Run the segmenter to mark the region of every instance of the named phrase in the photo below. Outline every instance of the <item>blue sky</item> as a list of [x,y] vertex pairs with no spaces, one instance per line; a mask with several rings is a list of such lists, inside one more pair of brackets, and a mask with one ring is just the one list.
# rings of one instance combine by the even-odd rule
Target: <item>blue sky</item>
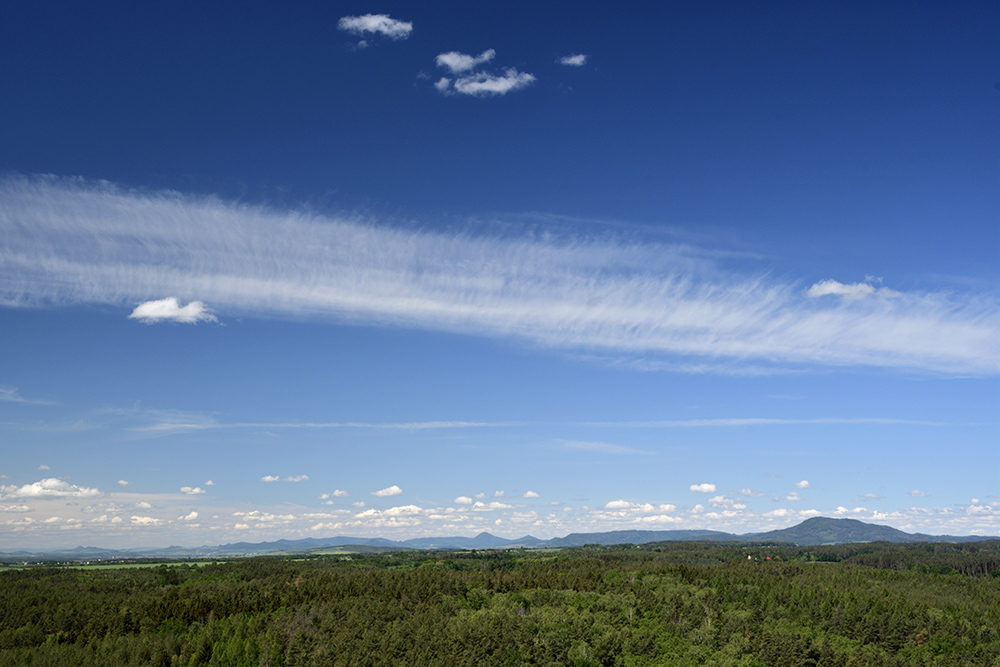
[[42,2],[4,7],[0,28],[0,547],[193,545],[347,534],[396,538],[447,534],[551,537],[585,530],[703,528],[742,532],[788,526],[815,515],[850,517],[931,533],[1000,534],[1000,232],[1000,57],[995,47],[996,3],[836,4],[644,4],[622,10],[597,2],[465,4],[257,3],[235,7],[173,2],[68,7]]

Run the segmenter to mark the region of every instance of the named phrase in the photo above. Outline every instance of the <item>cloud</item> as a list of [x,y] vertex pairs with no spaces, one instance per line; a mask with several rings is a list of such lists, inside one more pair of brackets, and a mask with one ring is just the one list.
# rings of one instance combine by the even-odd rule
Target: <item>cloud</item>
[[577,54],[561,57],[556,61],[558,64],[570,66],[582,66],[586,63],[588,58],[587,55],[581,54]]
[[625,446],[601,442],[575,441],[560,441],[566,448],[597,453],[612,454],[650,454],[651,452],[640,450]]
[[180,492],[189,495],[197,495],[207,493],[203,488],[197,487],[184,486],[180,488]]
[[893,298],[901,296],[901,293],[884,287],[876,288],[868,283],[860,283],[846,284],[833,280],[823,280],[812,285],[807,291],[808,297],[815,298],[830,295],[840,296],[847,300],[860,300],[873,295],[884,298]]
[[495,56],[495,50],[489,49],[477,56],[473,56],[453,51],[439,54],[436,58],[435,61],[438,66],[447,68],[452,74],[459,74],[473,69],[492,60]]
[[379,497],[387,497],[399,495],[403,493],[402,489],[396,485],[391,486],[377,491],[371,492],[371,496],[372,495]]
[[162,520],[157,518],[145,516],[131,516],[131,524],[139,526],[158,526],[162,524]]
[[1000,375],[1000,305],[992,293],[904,293],[893,299],[811,298],[799,284],[723,263],[715,250],[651,242],[634,243],[613,234],[586,237],[569,235],[500,236],[486,231],[440,232],[391,227],[357,219],[281,210],[166,192],[136,192],[101,183],[51,177],[0,177],[0,306],[128,305],[170,294],[187,299],[196,296],[225,311],[292,319],[306,317],[518,339],[550,348],[664,362],[682,372],[735,372],[749,366],[779,370],[798,369],[803,365],[903,368],[921,372],[982,375]]
[[502,75],[480,72],[474,73],[455,79],[450,89],[446,86],[442,86],[440,80],[436,86],[438,90],[444,92],[452,89],[458,93],[476,97],[489,97],[503,95],[509,92],[527,87],[536,80],[533,74],[520,72],[513,68],[506,68]]
[[527,499],[540,498],[540,494],[530,490],[527,490],[522,496],[522,497]]
[[22,505],[0,505],[0,512],[15,513],[22,513],[31,512],[32,510],[31,506],[20,504]]
[[716,493],[716,485],[709,483],[704,483],[700,484],[692,484],[689,489],[693,492],[710,493]]
[[810,483],[806,480],[802,480],[800,481],[795,483],[794,486],[801,489],[806,489],[811,487]]
[[272,475],[265,475],[260,480],[266,483],[270,483],[280,481],[280,477]]
[[338,22],[338,29],[354,34],[360,35],[369,33],[381,35],[394,40],[401,40],[409,37],[413,29],[413,23],[393,19],[384,14],[366,14],[359,16],[344,16]]
[[188,305],[181,307],[177,298],[171,297],[162,299],[148,301],[138,305],[128,317],[132,319],[136,319],[148,324],[164,321],[173,321],[183,323],[196,323],[200,321],[208,321],[213,322],[218,321],[201,301],[192,301]]
[[33,483],[24,485],[19,487],[15,485],[0,485],[0,499],[21,498],[86,498],[100,496],[101,492],[95,488],[77,486],[56,478],[47,478]]

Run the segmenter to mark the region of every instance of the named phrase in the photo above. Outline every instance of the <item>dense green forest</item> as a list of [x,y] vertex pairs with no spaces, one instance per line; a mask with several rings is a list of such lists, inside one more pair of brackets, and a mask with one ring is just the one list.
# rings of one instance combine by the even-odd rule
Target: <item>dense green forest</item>
[[30,665],[156,666],[467,665],[537,665],[649,667],[675,665],[977,665],[1000,665],[1000,541],[963,544],[876,544],[805,547],[769,544],[674,543],[536,551],[401,552],[297,558],[257,558],[201,565],[189,563],[125,569],[62,567],[0,568],[0,667]]

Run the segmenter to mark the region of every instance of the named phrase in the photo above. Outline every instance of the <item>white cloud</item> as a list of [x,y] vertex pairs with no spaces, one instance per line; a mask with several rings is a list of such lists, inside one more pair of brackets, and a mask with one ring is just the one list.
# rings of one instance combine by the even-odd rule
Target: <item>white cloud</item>
[[455,504],[470,505],[474,502],[473,498],[466,496],[458,496],[453,501]]
[[260,480],[266,483],[270,483],[280,481],[280,477],[272,475],[265,475]]
[[583,66],[587,61],[588,57],[584,54],[576,54],[562,57],[557,60],[558,64],[570,66]]
[[536,498],[541,498],[540,494],[530,490],[527,490],[522,496],[522,497],[527,499]]
[[525,88],[536,80],[535,76],[529,73],[524,73],[512,68],[506,68],[501,75],[482,72],[477,72],[457,78],[453,84],[453,88],[457,93],[478,97],[487,97],[503,95],[509,92]]
[[84,498],[100,496],[101,492],[95,488],[77,486],[56,478],[47,478],[24,486],[9,485],[0,485],[0,499],[21,498]]
[[801,489],[806,489],[811,487],[810,483],[806,480],[802,480],[800,481],[795,483],[794,486]]
[[[802,286],[719,265],[718,253],[689,246],[628,242],[623,238],[499,237],[489,234],[418,231],[296,211],[282,211],[172,193],[141,193],[104,184],[51,177],[0,177],[0,227],[5,235],[0,250],[0,303],[10,306],[107,304],[119,307],[169,294],[193,295],[233,313],[263,313],[273,317],[316,317],[519,339],[546,346],[662,362],[681,372],[739,372],[740,368],[795,369],[801,364],[877,366],[940,373],[1000,375],[1000,306],[992,293],[905,293],[893,299],[810,298]],[[667,363],[673,358],[685,360],[683,368]]]
[[477,56],[473,56],[453,51],[439,54],[436,58],[435,61],[438,66],[447,68],[453,74],[459,74],[473,69],[492,60],[495,56],[495,50],[489,49]]
[[169,297],[164,299],[152,300],[139,304],[128,317],[150,324],[162,321],[173,321],[183,323],[196,323],[200,321],[214,322],[218,321],[201,301],[193,301],[182,307],[176,297]]
[[579,441],[560,441],[566,448],[597,453],[610,454],[650,454],[651,452],[640,450],[625,446],[601,442]]
[[30,506],[21,504],[22,505],[0,505],[0,512],[17,513],[23,513],[32,511],[32,508]]
[[396,485],[391,486],[377,491],[371,492],[371,496],[372,495],[379,497],[387,497],[399,495],[403,493],[402,489]]
[[180,488],[180,492],[189,495],[197,495],[207,493],[203,488],[197,487],[184,486]]
[[908,492],[911,497],[928,497],[930,494],[924,491],[915,489]]
[[[366,14],[359,16],[346,16],[341,18],[338,23],[338,29],[354,34],[363,34],[368,33],[382,35],[394,40],[407,39],[413,30],[413,23],[393,19],[384,14]],[[359,45],[367,46],[367,42],[363,42]]]
[[139,526],[158,526],[162,524],[162,520],[157,518],[145,516],[131,516],[131,524]]
[[630,509],[634,505],[630,502],[625,500],[620,499],[618,500],[610,501],[604,505],[605,509],[610,509],[614,510],[623,509]]
[[840,296],[847,300],[860,300],[873,295],[885,298],[893,298],[901,296],[900,292],[883,287],[877,288],[867,282],[863,283],[844,284],[834,280],[823,280],[812,285],[807,291],[807,295],[813,298],[831,295]]
[[699,484],[692,484],[689,489],[693,492],[710,493],[716,493],[716,485],[709,483],[703,483]]

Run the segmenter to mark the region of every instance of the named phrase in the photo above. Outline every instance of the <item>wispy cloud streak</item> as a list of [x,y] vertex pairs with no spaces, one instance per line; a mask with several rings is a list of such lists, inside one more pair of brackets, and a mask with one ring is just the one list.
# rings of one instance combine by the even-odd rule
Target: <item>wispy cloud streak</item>
[[658,358],[717,360],[746,365],[860,365],[905,368],[924,372],[990,375],[1000,373],[1000,312],[995,297],[903,292],[891,299],[811,299],[805,286],[708,268],[689,248],[600,239],[499,238],[495,236],[406,230],[355,220],[276,210],[166,192],[129,191],[108,184],[50,177],[16,178],[0,180],[0,306],[31,306],[91,303],[132,307],[141,302],[169,297],[205,303],[220,318],[241,313],[280,317],[317,317],[522,339],[544,346]]

